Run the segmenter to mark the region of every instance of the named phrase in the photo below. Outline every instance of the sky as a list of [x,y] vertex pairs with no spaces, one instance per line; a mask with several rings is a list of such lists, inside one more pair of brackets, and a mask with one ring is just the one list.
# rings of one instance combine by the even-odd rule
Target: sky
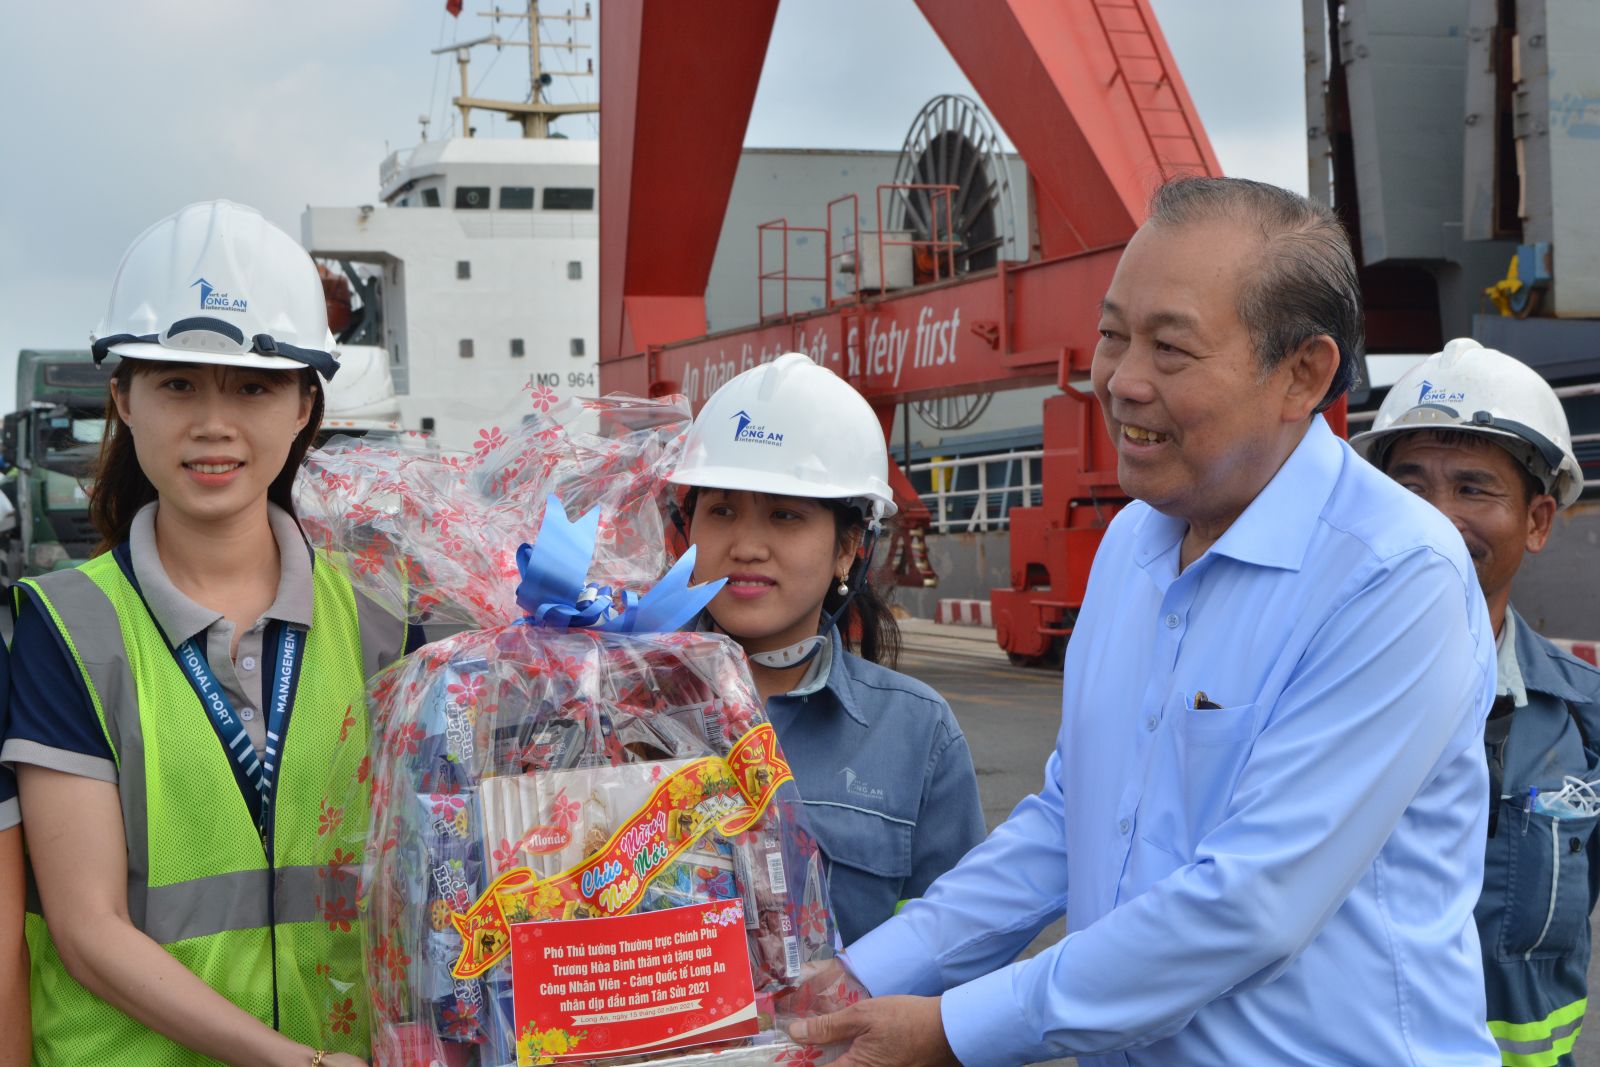
[[[390,150],[416,144],[421,115],[431,115],[430,137],[449,134],[456,114],[447,104],[459,79],[452,58],[429,55],[437,46],[490,33],[493,20],[475,14],[494,5],[468,0],[459,20],[445,16],[443,0],[215,0],[203,5],[157,0],[8,4],[5,37],[13,45],[0,69],[6,151],[0,161],[0,412],[12,408],[15,354],[22,347],[83,347],[102,312],[121,253],[147,225],[191,201],[223,197],[253,205],[297,238],[304,206],[371,203],[376,199],[379,164]],[[782,0],[745,141],[753,146],[897,149],[922,103],[941,92],[973,92],[911,0]],[[1306,182],[1300,5],[1286,0],[1154,0],[1154,9],[1225,171],[1305,191]],[[475,49],[470,74],[474,94],[522,99],[528,90],[526,49]],[[550,89],[556,100],[594,99],[596,79],[562,77]],[[595,49],[574,53],[545,51],[546,67],[581,70]],[[557,125],[571,137],[594,137],[594,118],[575,118]],[[506,135],[505,122],[477,115],[479,136]],[[597,45],[594,22],[575,24],[575,43]],[[569,0],[543,0],[545,13],[567,11]],[[517,37],[520,23],[499,22],[501,37]],[[567,39],[567,32],[547,27],[546,40]]]

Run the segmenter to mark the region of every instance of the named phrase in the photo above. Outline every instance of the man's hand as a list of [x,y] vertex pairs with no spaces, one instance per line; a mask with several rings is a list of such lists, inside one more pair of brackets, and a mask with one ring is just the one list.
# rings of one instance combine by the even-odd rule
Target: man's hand
[[825,1045],[849,1042],[849,1049],[832,1067],[960,1067],[944,1035],[939,998],[892,996],[860,1001],[843,1010],[794,1023],[789,1030],[790,1036],[803,1045]]

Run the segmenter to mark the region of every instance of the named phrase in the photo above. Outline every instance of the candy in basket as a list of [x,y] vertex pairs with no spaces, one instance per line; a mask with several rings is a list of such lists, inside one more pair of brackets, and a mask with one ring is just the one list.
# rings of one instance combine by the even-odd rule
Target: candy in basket
[[[539,537],[515,554],[459,543],[441,566],[437,525],[419,526],[449,496],[504,488],[507,480],[470,461],[452,473],[413,462],[404,480],[389,480],[390,507],[360,513],[360,536],[386,554],[380,567],[412,582],[404,596],[452,603],[430,576],[460,572],[461,560],[512,561],[512,574],[492,574],[513,591],[517,621],[483,627],[497,598],[486,581],[467,610],[481,626],[427,646],[378,679],[373,690],[372,820],[363,885],[376,1063],[408,1067],[558,1062],[815,1063],[816,1052],[789,1044],[780,1027],[803,973],[834,956],[836,940],[820,858],[796,789],[736,645],[717,635],[671,632],[696,617],[717,587],[689,585],[690,555],[643,594],[585,585],[591,576],[612,578],[604,551],[590,564],[602,527],[651,528],[657,504],[631,484],[609,489],[583,457],[606,450],[563,433],[535,444],[562,457],[515,488],[589,488],[596,508],[572,523],[559,499],[539,500]],[[675,444],[658,426],[625,435],[618,465],[647,480],[670,463]],[[454,514],[477,517],[483,537],[499,534],[485,518],[500,503],[455,499]],[[663,549],[639,547],[614,559],[632,581],[646,557],[663,563]],[[313,516],[336,543],[347,530],[324,505]],[[453,540],[476,532],[465,519],[451,524]],[[383,465],[370,448],[358,462]],[[619,495],[627,510],[606,512]]]

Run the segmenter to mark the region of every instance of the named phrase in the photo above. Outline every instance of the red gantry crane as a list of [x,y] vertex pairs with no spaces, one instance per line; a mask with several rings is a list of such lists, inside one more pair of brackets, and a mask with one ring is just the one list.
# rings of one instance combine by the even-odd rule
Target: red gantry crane
[[[747,328],[706,335],[705,293],[778,0],[699,0],[677,3],[607,0],[601,21],[601,146],[600,373],[602,389],[646,395],[686,394],[696,408],[729,377],[785,351],[803,351],[852,382],[891,429],[896,405],[1054,382],[1063,392],[1043,402],[1042,504],[1010,510],[1010,590],[994,590],[990,601],[999,642],[1018,662],[1050,660],[1070,635],[1099,538],[1121,504],[1114,449],[1086,382],[1096,336],[1099,300],[1155,186],[1173,175],[1222,173],[1147,0],[917,0],[918,6],[1022,157],[1032,186],[1028,261],[1017,264],[967,253],[959,184],[913,179],[880,187],[876,210],[850,211],[851,226],[834,228],[835,204],[826,210],[824,275],[793,276],[784,257],[761,279],[825,283],[826,307],[800,312],[782,306]],[[889,563],[903,583],[932,585],[923,539],[930,516],[907,477],[891,460],[891,477],[902,512]],[[910,253],[913,275],[906,289],[886,284],[884,274],[899,248]],[[832,281],[837,269],[854,271],[858,288],[840,297]],[[900,229],[884,227],[884,197],[899,206]],[[857,217],[879,219],[877,230],[856,230]]]

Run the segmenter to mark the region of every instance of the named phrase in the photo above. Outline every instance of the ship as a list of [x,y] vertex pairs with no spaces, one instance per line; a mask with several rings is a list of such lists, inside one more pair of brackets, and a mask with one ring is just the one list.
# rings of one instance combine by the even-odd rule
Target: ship
[[[434,50],[455,57],[461,91],[452,101],[460,116],[455,135],[429,140],[425,123],[419,144],[390,153],[380,164],[377,202],[351,206],[308,206],[301,219],[302,243],[322,268],[336,339],[343,348],[372,347],[386,353],[401,428],[427,434],[446,450],[469,450],[483,432],[573,397],[597,393],[598,140],[568,138],[555,128],[560,119],[597,113],[598,103],[552,101],[548,91],[555,77],[592,76],[592,68],[552,71],[542,52],[556,48],[574,56],[589,46],[572,39],[571,28],[594,17],[590,6],[550,15],[532,0],[521,10],[484,12],[497,28],[504,21],[520,25],[527,35],[508,39],[495,32]],[[473,96],[468,83],[474,50],[520,48],[529,54],[529,93],[523,101]],[[472,121],[475,112],[499,113],[521,126],[521,138],[478,137]],[[541,32],[550,23],[566,26],[568,34]]]

